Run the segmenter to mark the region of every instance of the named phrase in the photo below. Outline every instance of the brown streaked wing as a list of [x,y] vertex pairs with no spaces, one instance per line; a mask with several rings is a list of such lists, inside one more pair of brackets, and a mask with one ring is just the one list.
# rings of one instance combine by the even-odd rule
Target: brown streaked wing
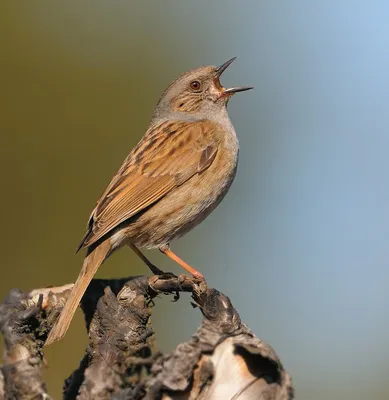
[[88,247],[124,221],[140,212],[160,199],[176,187],[182,184],[194,175],[203,171],[211,165],[216,156],[220,137],[217,133],[219,126],[212,122],[206,120],[193,122],[175,121],[163,123],[151,128],[129,155],[118,172],[104,192],[91,215],[89,232],[80,247]]
[[214,145],[208,145],[202,152],[199,162],[198,167],[198,173],[200,173],[207,169],[210,166],[214,160],[216,156],[217,152],[217,147]]

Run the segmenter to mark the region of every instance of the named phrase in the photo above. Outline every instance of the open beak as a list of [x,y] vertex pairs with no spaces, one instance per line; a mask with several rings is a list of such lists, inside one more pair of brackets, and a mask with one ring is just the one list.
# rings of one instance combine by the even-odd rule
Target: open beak
[[[226,89],[223,88],[222,92],[222,96],[230,96],[238,92],[241,92],[253,89],[253,87],[245,86],[241,86],[237,87],[234,87]],[[235,61],[237,57],[232,58],[216,68],[216,74],[215,79],[219,84],[222,87],[219,82],[219,78],[228,67]]]

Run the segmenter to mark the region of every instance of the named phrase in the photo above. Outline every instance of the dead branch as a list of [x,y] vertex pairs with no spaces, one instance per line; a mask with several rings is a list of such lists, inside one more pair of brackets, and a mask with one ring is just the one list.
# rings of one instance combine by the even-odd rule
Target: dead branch
[[[228,297],[214,289],[208,287],[206,283],[184,275],[165,274],[148,277],[143,276],[112,280],[93,280],[81,303],[89,335],[89,344],[79,366],[65,382],[64,399],[114,399],[118,400],[141,399],[251,399],[288,400],[294,398],[291,380],[273,349],[255,336],[241,320]],[[51,328],[70,292],[72,284],[59,287],[36,289],[28,293],[12,290],[0,306],[0,326],[5,342],[4,362],[0,370],[0,399],[49,399],[41,373],[44,343]],[[200,309],[204,317],[201,325],[189,341],[178,345],[170,354],[162,355],[157,351],[150,319],[154,299],[161,293],[173,294],[177,301],[182,291],[191,293],[194,304]]]

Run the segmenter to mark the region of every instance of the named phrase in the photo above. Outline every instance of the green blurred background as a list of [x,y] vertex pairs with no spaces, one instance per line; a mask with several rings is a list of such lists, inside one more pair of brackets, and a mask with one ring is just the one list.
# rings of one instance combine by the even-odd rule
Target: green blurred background
[[[221,63],[234,56],[241,56],[222,78],[225,85],[254,85],[257,90],[237,96],[229,103],[230,115],[242,142],[238,177],[225,201],[201,226],[171,247],[206,275],[210,284],[229,295],[245,322],[262,338],[272,344],[293,377],[299,399],[387,399],[389,371],[389,292],[389,201],[388,162],[389,132],[389,55],[389,7],[386,1],[195,1],[94,1],[54,2],[0,2],[0,46],[1,103],[0,122],[1,234],[2,274],[0,293],[2,299],[13,286],[24,290],[73,281],[79,273],[83,254],[73,255],[96,200],[129,151],[143,135],[158,96],[177,75],[195,66]],[[158,300],[153,319],[161,349],[167,351],[190,336],[201,320],[184,295],[179,303]],[[65,339],[46,350],[49,365],[45,372],[50,392],[59,399],[63,379],[77,366],[87,341],[80,312]],[[127,248],[120,250],[99,270],[98,277],[117,277],[148,272]],[[178,268],[155,251],[148,255],[163,269],[180,272]]]

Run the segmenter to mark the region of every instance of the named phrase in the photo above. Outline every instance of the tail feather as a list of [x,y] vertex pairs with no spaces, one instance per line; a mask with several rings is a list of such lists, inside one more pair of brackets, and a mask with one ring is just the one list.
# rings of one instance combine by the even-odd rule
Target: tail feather
[[60,314],[58,321],[50,332],[45,345],[48,345],[61,339],[66,333],[76,310],[90,282],[94,276],[97,270],[106,257],[111,247],[109,240],[100,243],[100,244],[88,254],[84,261],[81,271],[74,285],[65,305]]

